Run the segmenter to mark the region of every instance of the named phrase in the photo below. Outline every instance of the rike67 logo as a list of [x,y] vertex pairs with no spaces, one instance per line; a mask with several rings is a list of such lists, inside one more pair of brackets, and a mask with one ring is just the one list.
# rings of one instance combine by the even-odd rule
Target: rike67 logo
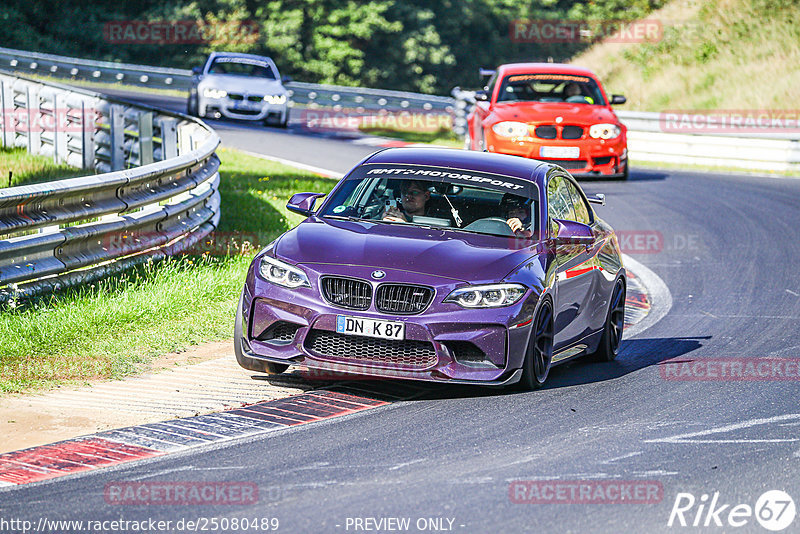
[[719,491],[712,494],[702,494],[698,500],[693,494],[681,492],[677,494],[667,523],[667,527],[723,527],[728,531],[731,527],[735,528],[749,526],[748,531],[752,530],[754,524],[753,519],[765,529],[776,532],[786,530],[793,522],[796,515],[796,507],[791,495],[780,490],[771,490],[763,493],[756,501],[754,506],[744,503],[732,505],[721,501]]

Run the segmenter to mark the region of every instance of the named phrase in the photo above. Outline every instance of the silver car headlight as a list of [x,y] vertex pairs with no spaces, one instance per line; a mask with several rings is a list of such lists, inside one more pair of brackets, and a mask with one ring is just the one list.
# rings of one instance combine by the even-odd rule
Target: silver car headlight
[[263,100],[270,104],[275,105],[279,105],[285,103],[287,99],[285,94],[280,94],[276,95],[264,95]]
[[444,302],[451,302],[465,308],[491,308],[507,306],[511,305],[519,301],[526,292],[527,288],[520,284],[507,283],[504,284],[478,285],[457,289],[450,293],[444,300]]
[[218,99],[227,97],[227,92],[224,90],[213,88],[205,88],[203,91],[203,96],[207,98]]
[[493,132],[499,136],[512,138],[519,137],[524,137],[528,135],[528,125],[525,123],[513,121],[503,121],[493,125],[492,128]]
[[589,130],[590,137],[597,139],[612,139],[618,137],[621,133],[621,129],[618,125],[609,123],[593,124]]
[[263,256],[260,261],[259,266],[259,271],[262,277],[268,281],[277,285],[292,289],[300,287],[311,287],[306,274],[300,269],[271,257],[267,256]]

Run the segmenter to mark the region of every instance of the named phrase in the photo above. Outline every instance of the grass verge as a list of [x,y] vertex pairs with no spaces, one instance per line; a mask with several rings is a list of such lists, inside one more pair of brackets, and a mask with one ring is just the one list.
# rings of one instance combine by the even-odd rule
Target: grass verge
[[17,393],[44,389],[58,385],[122,377],[148,370],[151,361],[158,355],[183,349],[189,345],[231,338],[235,308],[248,266],[257,249],[298,223],[303,217],[286,211],[284,206],[291,194],[300,191],[329,191],[336,182],[310,173],[229,150],[220,150],[222,217],[216,235],[217,241],[230,244],[220,255],[208,253],[146,264],[88,286],[76,287],[17,308],[0,308],[0,393]]
[[53,163],[52,158],[41,156],[29,155],[25,148],[14,148],[0,147],[0,188],[33,184],[93,174],[93,171],[78,169],[62,164]]
[[598,44],[572,59],[571,63],[591,68],[601,79],[608,93],[626,94],[628,101],[624,109],[648,111],[675,110],[757,110],[796,113],[800,70],[796,67],[800,59],[800,27],[796,22],[800,17],[800,3],[793,0],[673,0],[660,10],[648,15],[646,19],[659,23],[663,31],[656,42],[626,43],[607,42]]

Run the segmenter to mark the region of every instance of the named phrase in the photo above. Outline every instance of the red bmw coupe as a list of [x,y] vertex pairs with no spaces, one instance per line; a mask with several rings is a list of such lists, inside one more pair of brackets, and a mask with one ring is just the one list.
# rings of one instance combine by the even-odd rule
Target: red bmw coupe
[[596,76],[589,69],[563,64],[541,63],[503,64],[493,73],[486,87],[475,94],[476,104],[469,116],[469,148],[519,156],[554,163],[568,170],[576,177],[605,177],[627,179],[628,171],[626,128],[618,119],[611,106],[626,103],[623,95],[613,95],[609,98]]

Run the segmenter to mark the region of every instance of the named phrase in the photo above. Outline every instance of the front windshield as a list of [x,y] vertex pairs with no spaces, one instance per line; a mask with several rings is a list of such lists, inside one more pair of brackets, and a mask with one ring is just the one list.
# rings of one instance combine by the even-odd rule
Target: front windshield
[[504,77],[498,96],[497,101],[524,101],[547,102],[561,102],[594,105],[605,105],[605,101],[597,83],[591,78],[583,76],[573,75],[545,74],[517,74]]
[[239,58],[219,57],[215,58],[209,69],[209,74],[222,74],[244,76],[271,79],[276,79],[275,73],[270,65],[264,61],[254,60],[246,58]]
[[389,224],[400,224],[442,228],[455,231],[524,238],[530,238],[537,234],[538,204],[533,193],[536,189],[532,182],[504,176],[433,167],[390,165],[364,165],[352,173],[325,204],[319,215],[323,217],[366,220]]

